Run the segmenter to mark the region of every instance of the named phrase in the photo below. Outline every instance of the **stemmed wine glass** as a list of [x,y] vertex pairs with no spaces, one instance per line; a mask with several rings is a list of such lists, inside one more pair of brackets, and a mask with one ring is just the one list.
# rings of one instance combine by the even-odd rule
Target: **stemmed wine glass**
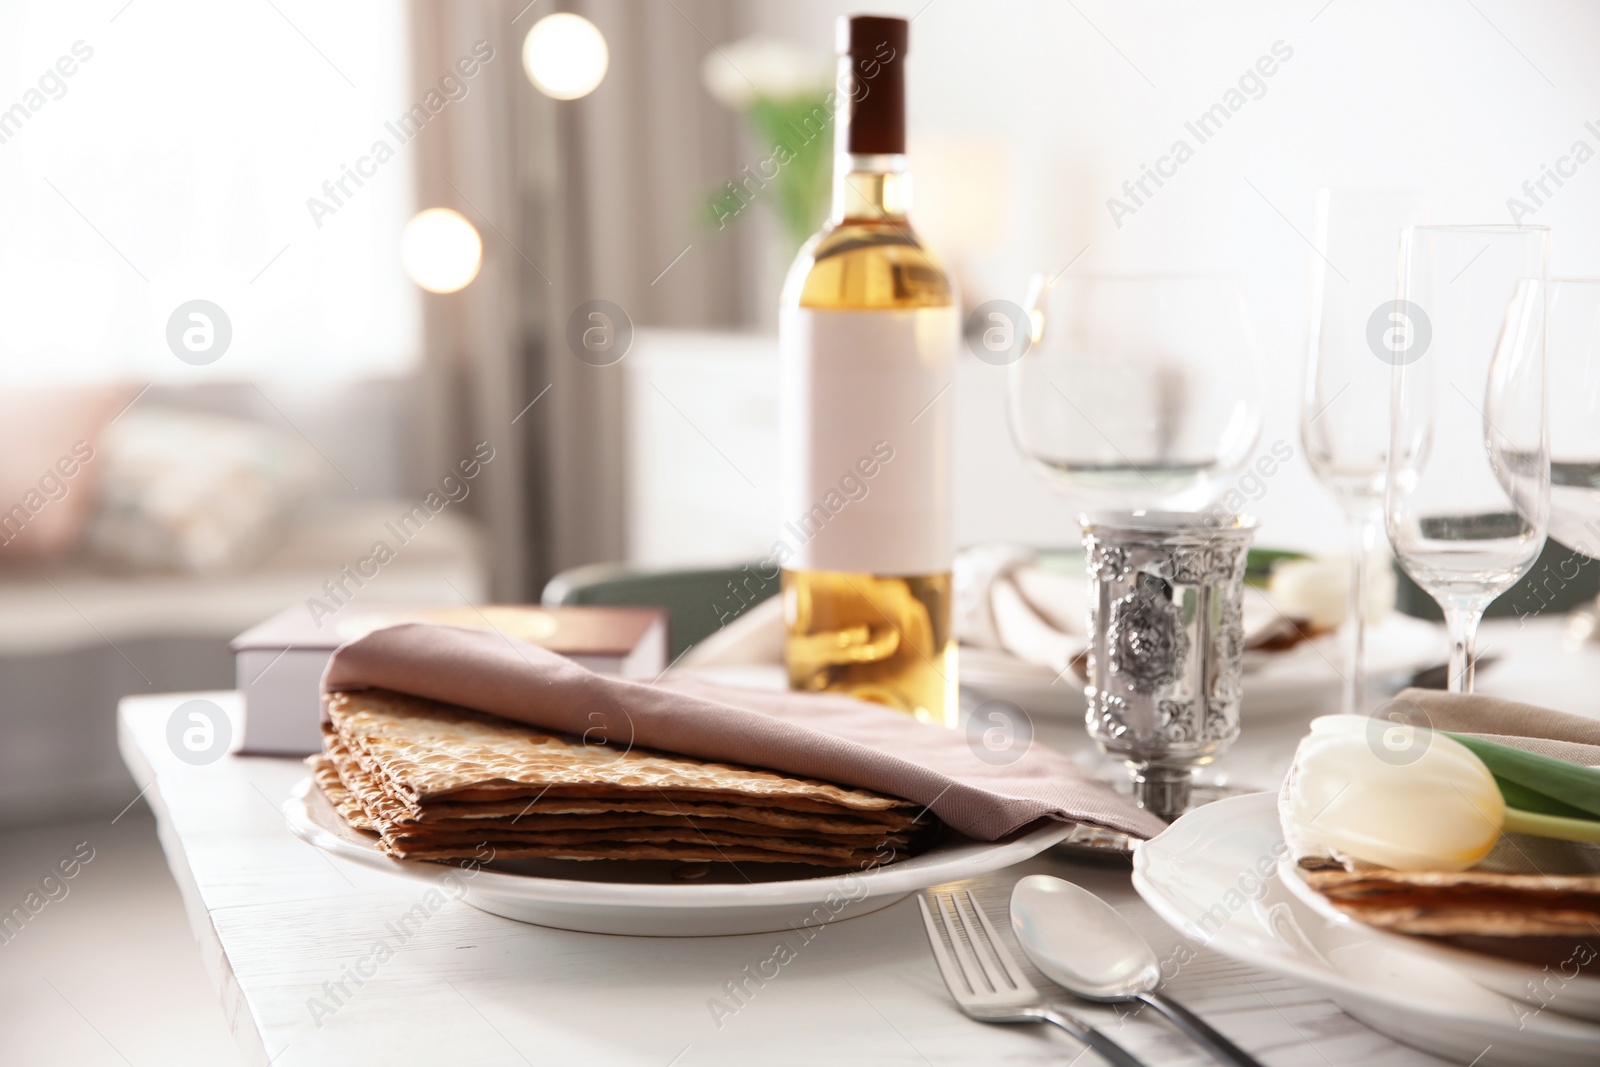
[[[1600,558],[1600,279],[1556,279],[1550,284],[1546,357],[1552,387],[1548,395],[1551,468],[1550,537],[1585,557]],[[1577,636],[1600,636],[1600,601],[1574,615]]]
[[1442,606],[1450,632],[1449,690],[1471,692],[1475,633],[1485,607],[1529,570],[1544,545],[1549,515],[1551,470],[1545,390],[1545,323],[1548,228],[1534,226],[1409,227],[1402,236],[1400,284],[1392,315],[1410,343],[1395,347],[1385,505],[1385,527],[1400,564]]
[[1340,503],[1349,529],[1351,571],[1346,625],[1343,712],[1363,714],[1367,699],[1365,667],[1365,592],[1371,558],[1381,529],[1388,440],[1384,424],[1388,412],[1394,325],[1385,315],[1393,303],[1401,230],[1420,221],[1423,197],[1417,190],[1323,190],[1317,196],[1309,346],[1300,423],[1302,444],[1311,470]]
[[[1010,427],[1018,448],[1078,510],[1081,522],[1104,521],[1095,533],[1139,575],[1111,608],[1112,581],[1101,583],[1088,631],[1100,651],[1086,654],[1086,727],[1098,745],[1133,768],[1138,802],[1170,817],[1187,806],[1192,768],[1210,762],[1237,734],[1237,657],[1242,638],[1237,586],[1230,599],[1210,567],[1241,565],[1254,524],[1228,515],[1239,503],[1224,497],[1211,514],[1198,513],[1222,495],[1250,458],[1262,425],[1262,381],[1238,280],[1220,275],[1168,274],[1136,276],[1094,275],[1050,282],[1036,274],[1027,303],[1033,342],[1011,366],[1008,380]],[[1118,670],[1108,634],[1127,627],[1116,647],[1139,650],[1123,667],[1135,698],[1107,693],[1107,677]],[[1189,690],[1176,682],[1191,651],[1209,681]],[[1165,556],[1171,583],[1138,570],[1154,556]],[[1168,719],[1159,731],[1149,719],[1155,707]],[[1191,562],[1182,572],[1173,563],[1181,554]],[[1175,683],[1169,700],[1152,695]]]
[[1238,281],[1227,275],[1163,274],[1066,277],[1053,282],[1035,274],[1026,304],[1033,328],[1033,343],[1012,366],[1009,378],[1009,423],[1018,447],[1084,515],[1103,510],[1194,510],[1209,504],[1247,461],[1260,433],[1262,401],[1260,372]]
[[1556,279],[1550,283],[1546,359],[1552,386],[1549,397],[1551,472],[1550,537],[1589,557],[1600,558],[1600,279]]

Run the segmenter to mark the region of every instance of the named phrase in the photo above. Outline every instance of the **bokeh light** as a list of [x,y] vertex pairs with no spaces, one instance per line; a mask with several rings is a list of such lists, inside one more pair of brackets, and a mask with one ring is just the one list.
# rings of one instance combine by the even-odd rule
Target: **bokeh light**
[[609,52],[603,35],[592,22],[576,14],[556,13],[542,18],[532,26],[523,45],[523,63],[525,71],[536,88],[552,98],[566,100],[579,98],[593,91],[604,78],[609,65]]
[[457,212],[446,208],[429,208],[415,215],[405,226],[401,238],[401,261],[408,276],[421,288],[436,293],[453,293],[463,288],[474,280],[481,266],[483,246],[479,233],[469,220]]

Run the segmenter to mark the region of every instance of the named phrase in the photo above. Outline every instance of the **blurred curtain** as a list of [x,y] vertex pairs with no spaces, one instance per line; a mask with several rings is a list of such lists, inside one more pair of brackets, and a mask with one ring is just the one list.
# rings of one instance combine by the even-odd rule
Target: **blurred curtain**
[[[575,565],[624,557],[624,365],[594,367],[576,358],[567,341],[568,319],[583,302],[602,298],[622,307],[634,326],[737,326],[745,302],[740,280],[751,251],[736,240],[712,240],[699,220],[708,192],[738,171],[737,120],[708,97],[699,80],[703,55],[734,36],[734,0],[589,0],[577,3],[413,0],[412,68],[419,102],[481,40],[494,55],[469,82],[467,96],[444,107],[414,141],[419,207],[450,206],[475,222],[485,242],[480,278],[460,293],[425,297],[426,360],[416,388],[414,478],[423,492],[484,439],[496,450],[467,503],[484,527],[496,598],[533,600],[551,573]],[[569,9],[595,22],[607,40],[611,58],[605,80],[589,97],[574,101],[552,101],[535,90],[521,68],[521,42],[536,20]]]

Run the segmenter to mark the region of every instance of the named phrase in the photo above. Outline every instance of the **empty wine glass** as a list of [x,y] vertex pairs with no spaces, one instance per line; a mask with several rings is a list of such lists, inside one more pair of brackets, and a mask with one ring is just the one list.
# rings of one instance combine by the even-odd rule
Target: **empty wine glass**
[[1383,428],[1389,406],[1391,348],[1386,344],[1375,346],[1369,330],[1376,320],[1379,343],[1393,339],[1392,326],[1383,316],[1383,309],[1393,304],[1401,230],[1420,221],[1423,194],[1407,190],[1323,190],[1317,196],[1314,254],[1311,258],[1312,293],[1309,348],[1300,421],[1302,444],[1312,470],[1341,506],[1348,525],[1351,569],[1345,640],[1343,712],[1356,715],[1366,711],[1365,640],[1365,592],[1369,563],[1381,529],[1388,440]]
[[1385,501],[1385,526],[1399,563],[1442,606],[1450,632],[1449,689],[1454,692],[1471,692],[1475,630],[1486,606],[1527,572],[1545,543],[1550,497],[1550,460],[1545,397],[1545,319],[1548,228],[1527,226],[1409,227],[1402,237],[1400,286],[1393,314],[1408,343],[1394,346],[1390,440]]
[[1011,368],[1008,381],[1010,425],[1017,446],[1081,512],[1198,509],[1211,502],[1248,459],[1261,430],[1261,374],[1238,281],[1230,276],[1194,274],[1093,275],[1049,281],[1035,274],[1026,304],[1033,326],[1033,342]]
[[1551,468],[1550,537],[1589,557],[1600,558],[1600,279],[1556,279],[1550,283],[1546,359],[1551,386],[1548,397]]
[[[1600,558],[1600,279],[1560,279],[1551,281],[1545,361],[1551,385],[1548,396],[1551,467],[1550,537],[1576,552],[1592,558]],[[1577,639],[1600,638],[1600,600],[1573,614],[1572,632]],[[1559,579],[1564,582],[1569,576],[1563,563]]]

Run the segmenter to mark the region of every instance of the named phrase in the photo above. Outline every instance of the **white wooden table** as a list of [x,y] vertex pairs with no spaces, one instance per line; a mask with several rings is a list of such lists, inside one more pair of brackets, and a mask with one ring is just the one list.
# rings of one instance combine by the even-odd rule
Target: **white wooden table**
[[[870,1062],[876,1064],[1069,1063],[1081,1052],[1066,1034],[1036,1026],[987,1026],[957,1012],[933,965],[914,900],[826,927],[807,945],[787,936],[797,956],[764,986],[732,1001],[728,984],[771,956],[782,934],[662,940],[583,934],[519,924],[451,900],[402,944],[388,926],[421,901],[429,886],[334,861],[289,834],[278,807],[306,770],[294,760],[226,756],[204,767],[182,762],[169,748],[164,733],[170,712],[183,700],[203,695],[237,717],[233,693],[129,697],[118,714],[122,752],[159,821],[159,831],[208,968],[246,1061],[251,1067],[383,1063],[514,1065],[576,1062],[671,1067],[713,1064]],[[1200,949],[1167,988],[1269,1065],[1416,1065],[1442,1062],[1372,1032],[1313,991]],[[1180,941],[1132,892],[1126,865],[1090,864],[1051,854],[980,880],[972,888],[997,919],[1017,877],[1039,871],[1073,879],[1112,901],[1167,959]],[[1073,1005],[1154,1066],[1210,1063],[1167,1027],[1144,1017],[1121,1019],[1109,1008]],[[1554,634],[1505,630],[1498,638],[1512,668],[1546,652]],[[1570,692],[1589,700],[1600,678],[1600,650],[1580,656]],[[716,1000],[738,1011],[713,1013]]]

